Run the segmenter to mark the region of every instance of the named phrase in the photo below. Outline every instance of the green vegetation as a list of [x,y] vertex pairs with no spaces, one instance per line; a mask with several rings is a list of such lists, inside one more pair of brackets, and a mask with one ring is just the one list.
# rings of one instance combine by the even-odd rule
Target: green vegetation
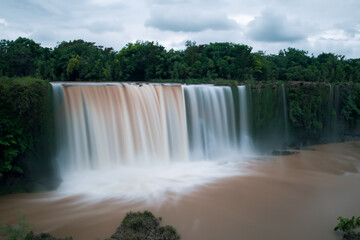
[[168,80],[184,83],[213,83],[219,80],[234,80],[242,82],[275,81],[305,81],[334,83],[339,82],[360,82],[360,59],[346,59],[342,56],[331,53],[323,53],[317,56],[309,55],[306,51],[290,48],[281,51],[277,54],[268,55],[263,52],[253,52],[250,46],[232,43],[213,43],[198,45],[191,41],[186,41],[184,50],[167,50],[158,43],[146,41],[138,41],[134,43],[129,43],[119,51],[101,46],[97,46],[93,43],[80,40],[62,42],[53,49],[44,47],[30,39],[20,37],[14,41],[6,40],[0,40],[0,76],[14,77],[29,76],[55,81],[157,81]]
[[[6,190],[6,186],[12,185],[17,187],[11,191],[23,191],[24,186],[32,183],[32,178],[38,175],[36,171],[48,170],[50,162],[46,158],[45,154],[50,154],[50,145],[44,143],[49,142],[51,127],[51,113],[50,106],[51,102],[50,95],[50,84],[42,80],[31,78],[0,78],[0,176],[1,192]],[[22,175],[25,184],[19,182],[21,178]],[[41,147],[41,153],[37,150]]]
[[315,87],[309,86],[303,86],[299,88],[294,88],[290,89],[288,94],[289,114],[289,119],[291,124],[299,135],[298,138],[301,139],[319,139],[321,135],[323,128],[323,124],[325,115],[324,110],[323,104],[327,102],[328,98],[328,86],[320,86]]
[[360,225],[360,217],[355,218],[354,216],[351,218],[345,218],[340,216],[337,220],[339,221],[338,225],[334,228],[334,231],[339,231],[343,233],[344,235],[343,234],[344,239],[351,240],[356,240],[360,239],[360,233],[359,229]]
[[256,146],[263,150],[270,150],[281,147],[301,147],[313,144],[324,143],[348,140],[360,135],[360,84],[347,84],[331,85],[327,83],[297,82],[285,82],[283,88],[281,84],[274,83],[250,84],[250,101],[248,101],[251,128],[250,133]]
[[5,224],[1,226],[0,231],[0,235],[1,239],[12,240],[72,240],[72,238],[71,237],[61,238],[56,238],[50,234],[48,233],[44,233],[34,234],[34,227],[30,225],[27,221],[25,216],[19,213],[18,214],[18,220],[17,224],[11,225],[9,225]]
[[120,226],[117,228],[116,233],[113,234],[109,240],[116,240],[149,239],[157,239],[176,240],[181,239],[177,232],[175,228],[171,226],[160,226],[161,218],[157,219],[152,213],[148,211],[144,211],[143,213],[139,212],[129,212],[123,220]]
[[[260,148],[267,142],[280,142],[286,140],[288,146],[294,143],[309,144],[316,143],[327,137],[323,142],[341,140],[339,136],[360,134],[360,59],[350,59],[330,53],[323,53],[317,56],[309,55],[306,51],[290,48],[281,51],[277,54],[268,55],[263,52],[253,52],[250,46],[232,43],[213,43],[198,45],[194,42],[186,41],[184,50],[167,50],[158,43],[145,41],[129,43],[119,51],[80,40],[59,43],[55,48],[45,48],[30,39],[20,37],[13,41],[0,39],[0,186],[0,194],[9,192],[8,186],[17,186],[9,191],[13,192],[26,191],[32,189],[40,190],[53,187],[56,183],[48,185],[48,177],[52,175],[51,160],[52,127],[50,81],[136,81],[193,84],[213,84],[217,86],[231,86],[234,93],[234,104],[238,110],[237,84],[246,84],[251,86],[248,96],[251,135],[254,139],[254,144]],[[279,84],[284,84],[286,91],[286,103],[287,110],[285,114],[282,91]],[[288,132],[283,128],[288,123]],[[239,120],[239,112],[235,116]]]
[[14,225],[3,225],[1,226],[0,237],[1,235],[4,239],[11,240],[19,240],[26,239],[26,237],[28,234],[32,229],[32,227],[27,223],[26,218],[25,216],[19,213],[17,215],[18,219],[18,223]]
[[[175,228],[168,225],[164,226],[160,226],[161,218],[160,216],[157,220],[150,211],[146,211],[142,212],[131,212],[127,213],[121,224],[113,235],[106,240],[160,240],[158,239],[167,240],[179,240],[180,237]],[[18,223],[14,225],[3,225],[0,230],[0,237],[1,237],[7,240],[72,240],[72,237],[60,238],[56,238],[48,233],[33,234],[33,228],[28,224],[24,215],[18,214]]]

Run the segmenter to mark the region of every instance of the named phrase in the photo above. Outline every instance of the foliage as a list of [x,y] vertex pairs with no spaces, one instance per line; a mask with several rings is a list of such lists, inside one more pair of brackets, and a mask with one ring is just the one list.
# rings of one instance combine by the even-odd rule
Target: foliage
[[14,41],[0,40],[0,76],[31,76],[56,81],[150,81],[154,79],[176,79],[178,83],[186,79],[206,79],[207,83],[211,82],[215,79],[221,79],[241,81],[284,81],[341,82],[360,82],[360,59],[347,59],[343,56],[330,53],[322,53],[316,57],[305,51],[292,48],[282,50],[277,54],[266,55],[263,51],[252,52],[252,47],[245,45],[226,42],[197,45],[195,41],[185,41],[185,50],[167,50],[157,42],[143,41],[137,41],[133,43],[129,43],[119,51],[101,46],[97,46],[92,42],[86,42],[82,39],[66,42],[62,42],[53,49],[42,47],[30,39],[20,37]]
[[7,240],[72,240],[72,238],[71,237],[61,238],[56,238],[48,233],[44,233],[34,234],[33,231],[33,226],[29,225],[27,221],[25,216],[19,213],[18,214],[18,220],[17,224],[13,225],[5,225],[1,226],[0,236]]
[[157,43],[151,42],[143,42],[137,41],[135,44],[131,43],[127,44],[116,56],[119,62],[120,72],[120,78],[125,81],[146,81],[151,79],[160,78],[166,77],[165,66],[166,57],[166,53],[165,48]]
[[25,216],[19,213],[17,215],[18,219],[18,223],[14,225],[5,225],[1,226],[1,234],[5,239],[10,240],[21,240],[26,239],[26,237],[30,230],[32,230],[32,227],[27,223],[26,218]]
[[213,85],[218,86],[225,86],[236,87],[238,84],[239,83],[235,80],[216,80],[215,84]]
[[289,112],[289,118],[291,125],[295,130],[296,128],[299,135],[299,139],[305,139],[314,141],[319,139],[323,130],[325,119],[324,121],[325,114],[324,107],[327,100],[326,96],[328,90],[324,88],[318,87],[305,86],[300,88],[290,89],[288,96]]
[[28,233],[27,234],[24,240],[73,240],[73,237],[57,238],[48,233],[44,233],[34,234],[32,231]]
[[162,218],[156,219],[152,213],[148,211],[144,211],[143,213],[139,212],[131,212],[127,213],[120,226],[112,236],[109,240],[122,239],[120,240],[133,239],[157,239],[172,240],[176,240],[181,239],[177,232],[175,228],[171,226],[159,226]]
[[23,174],[23,165],[22,161],[28,156],[34,153],[36,147],[48,130],[48,123],[50,119],[49,104],[50,104],[49,97],[50,86],[46,81],[30,78],[18,78],[14,79],[0,78],[0,166],[0,181],[3,174],[14,173]]
[[352,121],[358,117],[360,117],[360,90],[359,86],[355,86],[352,88],[345,88],[344,94],[343,95],[341,99],[343,107],[342,108],[341,112],[341,116],[345,118],[346,121]]
[[[180,237],[175,228],[168,225],[160,227],[161,217],[157,219],[150,211],[145,211],[143,212],[128,212],[120,225],[112,236],[108,240],[141,240],[145,239],[152,240],[179,240]],[[0,229],[0,237],[9,240],[72,240],[73,238],[69,237],[61,238],[57,238],[48,233],[42,233],[34,234],[33,227],[28,224],[24,215],[18,213],[18,223],[14,225],[3,225]]]
[[359,231],[355,231],[360,227],[360,217],[357,217],[357,219],[354,215],[352,218],[345,218],[340,216],[336,219],[339,221],[337,226],[334,229],[334,231],[340,231],[344,233],[344,239],[360,239],[360,233]]

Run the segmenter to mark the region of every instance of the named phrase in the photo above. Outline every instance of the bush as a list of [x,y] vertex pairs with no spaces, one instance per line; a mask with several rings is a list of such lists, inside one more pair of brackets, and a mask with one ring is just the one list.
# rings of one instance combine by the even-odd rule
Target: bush
[[117,229],[115,233],[107,240],[129,240],[138,239],[157,240],[161,239],[166,240],[179,240],[180,238],[175,228],[171,226],[159,226],[162,218],[156,219],[152,213],[148,211],[144,211],[143,213],[139,212],[129,212],[123,220],[121,225]]
[[360,233],[359,231],[355,231],[360,227],[360,217],[355,218],[354,216],[351,218],[345,218],[340,216],[336,219],[340,222],[338,224],[334,229],[334,231],[339,231],[343,233],[344,235],[343,234],[344,239],[351,240],[360,240]]

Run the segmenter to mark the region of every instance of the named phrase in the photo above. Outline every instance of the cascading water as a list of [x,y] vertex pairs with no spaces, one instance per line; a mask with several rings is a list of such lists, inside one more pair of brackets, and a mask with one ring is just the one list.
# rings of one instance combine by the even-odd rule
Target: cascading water
[[[246,94],[245,86],[239,86],[240,112],[240,134],[236,133],[236,122],[235,114],[234,97],[230,87],[217,87],[210,85],[185,86],[175,85],[97,84],[75,84],[53,83],[54,99],[56,104],[58,137],[58,162],[60,173],[64,181],[60,188],[68,192],[82,194],[92,193],[106,198],[109,190],[127,198],[146,194],[155,195],[162,191],[180,192],[191,187],[211,181],[220,177],[239,174],[239,170],[229,166],[229,158],[241,159],[241,154],[251,154],[251,140],[248,132]],[[215,159],[223,160],[221,164],[217,161],[208,161]]]
[[152,164],[168,162],[175,159],[188,160],[187,132],[183,94],[181,86],[160,86],[146,85],[141,87],[134,85],[64,85],[60,90],[56,86],[57,91],[62,90],[64,98],[63,107],[64,120],[61,124],[61,131],[63,131],[62,148],[66,149],[66,156],[61,156],[67,160],[64,167],[72,170],[77,169],[94,169],[110,167],[120,164],[126,164],[147,163],[151,160],[156,159]]
[[248,116],[246,91],[246,87],[244,86],[238,86],[239,95],[240,107],[240,149],[242,154],[250,155],[253,151],[252,142],[249,133],[248,128],[249,130],[248,121]]
[[189,131],[189,142],[192,156],[198,159],[209,159],[223,156],[230,153],[228,151],[234,151],[236,146],[236,138],[235,117],[232,90],[228,87],[216,87],[209,85],[194,85],[192,86],[184,86],[184,90],[187,113],[187,120]]
[[285,134],[285,138],[286,144],[289,140],[289,136],[288,123],[288,112],[287,108],[286,93],[284,84],[281,85],[282,95],[283,110],[284,116],[284,122]]
[[329,89],[328,104],[327,115],[326,122],[328,131],[327,133],[328,137],[332,138],[334,135],[333,122],[332,120],[336,114],[334,107],[333,100],[334,96],[333,91],[333,87],[330,83]]
[[334,96],[334,109],[333,124],[333,138],[335,139],[337,135],[338,127],[338,118],[340,114],[339,106],[340,102],[340,96],[339,85],[335,85]]

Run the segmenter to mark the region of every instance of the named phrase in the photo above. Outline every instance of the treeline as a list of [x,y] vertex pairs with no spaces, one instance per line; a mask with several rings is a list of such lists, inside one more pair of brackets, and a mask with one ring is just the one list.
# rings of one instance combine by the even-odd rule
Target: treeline
[[360,82],[360,59],[346,59],[342,56],[331,53],[323,53],[317,56],[309,55],[306,51],[290,48],[281,51],[277,54],[268,55],[263,52],[253,52],[251,47],[246,45],[230,43],[214,43],[199,45],[191,41],[186,41],[184,50],[167,50],[156,42],[140,41],[129,43],[118,52],[113,49],[95,45],[95,43],[78,40],[60,43],[54,49],[42,47],[37,43],[30,39],[20,37],[14,41],[0,40],[0,76],[14,77],[29,76],[55,81],[144,81],[176,79],[228,79],[240,81],[303,81],[326,82]]

